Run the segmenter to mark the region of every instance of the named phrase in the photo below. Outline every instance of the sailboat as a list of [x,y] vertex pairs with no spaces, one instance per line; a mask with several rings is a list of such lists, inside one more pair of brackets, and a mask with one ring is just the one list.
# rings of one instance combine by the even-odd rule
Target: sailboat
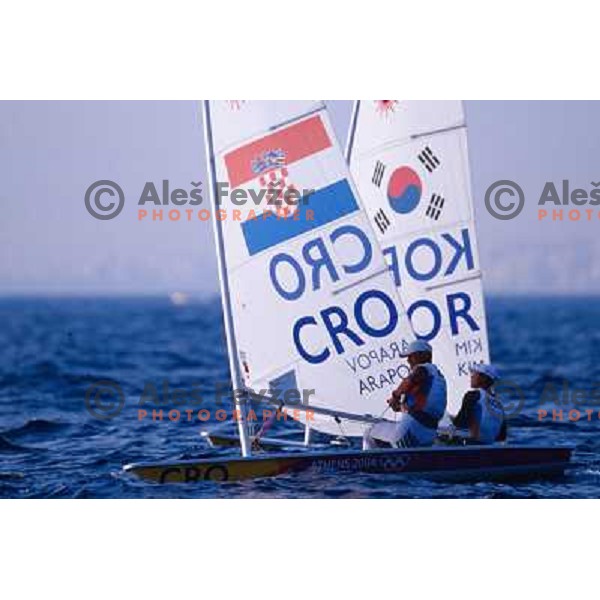
[[[217,451],[199,459],[126,465],[123,469],[134,476],[162,483],[259,478],[306,470],[405,474],[447,479],[474,479],[553,476],[563,472],[570,460],[570,448],[454,445],[426,448],[362,450],[356,443],[373,423],[394,418],[386,401],[409,371],[402,354],[414,337],[427,338],[454,374],[449,380],[457,401],[464,388],[459,364],[450,351],[457,343],[469,349],[467,362],[487,360],[488,346],[470,200],[465,140],[453,140],[443,147],[449,163],[437,195],[464,188],[461,205],[435,219],[437,226],[427,223],[431,241],[412,251],[414,283],[390,267],[387,245],[404,255],[424,230],[394,219],[393,206],[412,220],[429,190],[408,160],[413,141],[462,131],[462,113],[451,106],[416,108],[414,122],[404,129],[378,128],[373,115],[355,105],[348,149],[349,166],[338,144],[323,101],[204,101],[203,108],[223,313],[236,413],[237,435],[210,431],[205,436],[212,446],[240,445],[241,457]],[[268,437],[255,430],[257,406],[269,424],[280,411],[288,409],[304,431],[302,441]],[[442,268],[432,244],[446,241],[456,254]],[[368,185],[379,178],[393,192],[395,205]],[[458,322],[476,323],[475,332],[454,334]],[[399,180],[390,166],[398,158],[406,167]],[[425,169],[441,159],[427,152]],[[421,255],[422,250],[433,252],[433,267]],[[313,442],[313,432],[330,442]]]

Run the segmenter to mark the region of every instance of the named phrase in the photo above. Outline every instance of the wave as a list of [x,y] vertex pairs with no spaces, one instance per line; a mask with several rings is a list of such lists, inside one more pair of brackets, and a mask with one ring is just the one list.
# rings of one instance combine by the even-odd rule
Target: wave
[[34,419],[27,420],[24,425],[2,432],[2,435],[11,438],[17,438],[34,435],[43,435],[52,434],[65,429],[68,425],[64,423],[43,419]]
[[25,476],[24,473],[20,472],[0,472],[0,481],[19,481],[23,480]]
[[17,453],[30,452],[33,450],[22,446],[21,446],[0,435],[0,453]]

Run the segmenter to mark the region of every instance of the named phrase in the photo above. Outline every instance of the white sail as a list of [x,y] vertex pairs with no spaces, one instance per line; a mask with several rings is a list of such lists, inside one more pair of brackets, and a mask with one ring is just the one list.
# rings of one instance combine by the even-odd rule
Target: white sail
[[[398,354],[414,336],[368,218],[362,206],[322,102],[211,101],[204,106],[211,124],[217,185],[221,190],[221,228],[224,240],[226,272],[238,359],[247,386],[257,391],[270,389],[282,393],[296,389],[305,395],[311,405],[357,414],[378,416],[386,410],[386,401],[408,369]],[[259,195],[265,189],[313,191],[291,210],[267,205],[267,199],[241,201],[242,193]],[[309,426],[331,434],[361,435],[366,425],[355,421],[338,422],[330,416],[314,415]]]
[[372,222],[417,336],[428,340],[434,348],[434,361],[440,366],[448,381],[448,410],[452,415],[458,411],[463,393],[469,386],[469,365],[489,360],[488,338],[471,192],[466,129],[462,103],[458,101],[406,101],[387,100],[356,102],[348,140],[347,155],[352,175]]

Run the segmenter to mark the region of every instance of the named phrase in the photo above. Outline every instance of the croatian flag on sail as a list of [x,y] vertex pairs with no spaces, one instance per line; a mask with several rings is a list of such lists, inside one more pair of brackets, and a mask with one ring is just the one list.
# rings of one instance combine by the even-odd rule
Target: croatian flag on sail
[[320,115],[316,115],[283,127],[275,131],[223,155],[231,189],[246,188],[261,189],[279,193],[279,205],[286,206],[285,194],[293,189],[298,194],[289,205],[290,210],[278,211],[276,206],[268,205],[270,194],[266,194],[256,213],[246,218],[241,225],[247,251],[252,256],[355,212],[359,208],[344,170],[335,167],[340,158],[335,154],[334,145]]

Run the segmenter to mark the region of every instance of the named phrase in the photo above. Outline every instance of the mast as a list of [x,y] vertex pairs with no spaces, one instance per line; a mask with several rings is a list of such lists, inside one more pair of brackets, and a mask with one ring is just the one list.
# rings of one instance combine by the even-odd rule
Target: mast
[[360,103],[360,100],[355,100],[353,106],[347,142],[345,150],[345,157],[348,164],[350,167],[350,160],[353,148],[355,136],[357,122]]
[[241,390],[245,390],[245,385],[240,367],[232,313],[223,234],[221,221],[217,218],[218,205],[216,199],[216,171],[212,132],[209,101],[204,99],[203,103],[204,113],[204,124],[207,156],[209,167],[209,187],[213,202],[212,220],[217,248],[217,256],[221,295],[229,361],[232,382],[234,389],[234,401],[239,414],[238,426],[242,456],[246,457],[251,455],[251,447],[246,422],[246,395],[240,397]]

